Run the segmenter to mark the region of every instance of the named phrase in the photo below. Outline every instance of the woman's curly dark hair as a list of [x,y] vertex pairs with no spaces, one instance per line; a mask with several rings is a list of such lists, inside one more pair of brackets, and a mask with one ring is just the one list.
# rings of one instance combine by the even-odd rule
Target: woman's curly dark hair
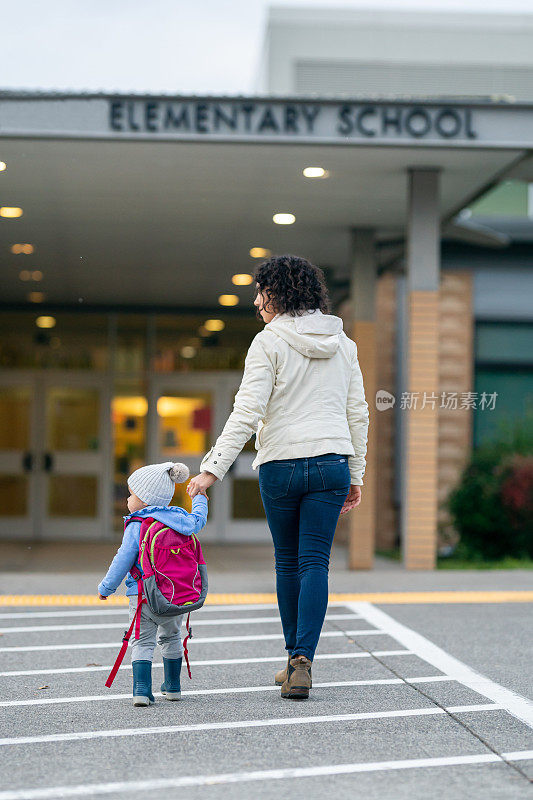
[[[288,313],[295,317],[304,311],[319,308],[321,312],[326,314],[330,312],[330,301],[323,271],[305,259],[294,255],[285,255],[273,256],[261,263],[256,270],[254,277],[258,285],[255,292],[262,291],[268,299],[264,307],[264,311],[279,313]],[[256,316],[261,319],[259,309]]]

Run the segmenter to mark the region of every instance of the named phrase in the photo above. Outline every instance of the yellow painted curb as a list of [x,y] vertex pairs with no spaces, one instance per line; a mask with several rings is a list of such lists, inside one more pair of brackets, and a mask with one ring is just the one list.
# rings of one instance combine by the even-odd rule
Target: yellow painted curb
[[[510,590],[508,591],[452,591],[406,592],[342,593],[334,593],[329,595],[330,602],[369,602],[377,604],[410,604],[467,603],[516,603],[533,602],[533,591],[525,590]],[[97,606],[104,608],[111,606],[127,606],[128,598],[123,595],[112,595],[105,601],[100,601],[96,595],[0,595],[0,607],[69,606]],[[272,593],[259,593],[231,594],[209,594],[206,600],[206,605],[268,604],[277,602],[276,594]]]

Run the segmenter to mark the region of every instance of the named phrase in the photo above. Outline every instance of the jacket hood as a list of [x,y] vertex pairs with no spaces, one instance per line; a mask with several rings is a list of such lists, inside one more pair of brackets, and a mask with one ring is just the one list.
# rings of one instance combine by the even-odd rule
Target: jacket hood
[[330,358],[336,353],[340,345],[340,340],[343,329],[343,323],[341,318],[335,315],[323,314],[319,308],[305,312],[299,316],[292,316],[287,313],[277,315],[264,327],[273,332],[285,341],[295,350],[305,356],[315,358]]
[[183,526],[183,517],[188,516],[188,512],[180,506],[148,506],[138,511],[124,517],[125,521],[131,517],[152,517],[156,520],[173,529],[180,531]]

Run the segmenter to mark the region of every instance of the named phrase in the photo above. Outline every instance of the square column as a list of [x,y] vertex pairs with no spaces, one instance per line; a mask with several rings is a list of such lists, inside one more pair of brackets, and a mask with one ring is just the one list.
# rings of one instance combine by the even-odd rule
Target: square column
[[376,298],[377,267],[374,238],[374,231],[370,229],[357,229],[352,232],[352,268],[350,286],[350,305],[353,315],[349,331],[357,346],[359,363],[362,371],[365,395],[369,408],[369,428],[365,469],[360,505],[349,513],[349,569],[371,569],[373,565],[375,544],[376,510],[375,396],[376,388]]
[[437,535],[438,483],[439,330],[440,237],[439,192],[439,170],[434,168],[409,169],[406,276],[407,280],[407,347],[404,355],[406,382],[402,392],[404,406],[399,412],[404,415],[405,435],[402,462],[404,474],[402,497],[402,545],[404,566],[408,569],[433,569],[436,564]]

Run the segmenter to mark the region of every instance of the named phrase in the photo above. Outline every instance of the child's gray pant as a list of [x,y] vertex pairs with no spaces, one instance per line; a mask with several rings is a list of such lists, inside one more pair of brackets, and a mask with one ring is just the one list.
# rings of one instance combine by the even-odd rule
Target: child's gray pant
[[[183,616],[164,617],[156,615],[148,608],[147,604],[143,603],[141,608],[140,639],[134,639],[135,631],[134,627],[130,641],[132,653],[132,661],[141,660],[147,660],[152,661],[157,638],[157,643],[161,648],[163,657],[171,659],[177,659],[183,656],[183,648],[181,638],[181,627]],[[129,620],[131,624],[139,600],[136,595],[129,598]]]

